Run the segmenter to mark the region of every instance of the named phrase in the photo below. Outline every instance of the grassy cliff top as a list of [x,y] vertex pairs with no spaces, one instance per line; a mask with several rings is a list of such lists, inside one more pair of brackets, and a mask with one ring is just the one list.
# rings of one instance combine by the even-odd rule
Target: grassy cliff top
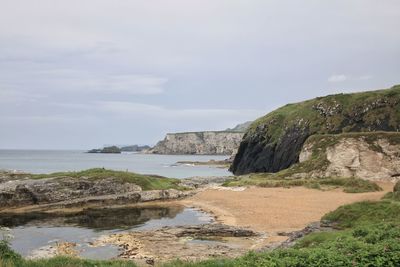
[[231,130],[223,130],[221,131],[201,131],[185,132],[167,133],[167,135],[178,135],[195,134],[214,133],[217,134],[243,134],[244,132],[237,131]]
[[125,183],[131,183],[135,184],[139,186],[144,190],[153,190],[176,189],[182,189],[179,185],[180,181],[179,179],[169,178],[164,177],[155,175],[146,175],[129,172],[125,171],[121,171],[109,170],[101,168],[94,168],[86,170],[75,172],[60,172],[48,174],[31,174],[30,178],[34,179],[55,178],[59,178],[61,179],[67,177],[79,179],[80,178],[85,178],[93,180],[97,180],[111,178],[115,179],[116,182]]
[[[277,141],[286,129],[296,124],[300,125],[306,123],[310,128],[310,133],[329,133],[348,132],[353,131],[354,126],[358,120],[362,120],[368,123],[380,122],[384,123],[385,119],[390,119],[387,122],[389,128],[399,129],[400,125],[400,110],[399,106],[400,98],[400,85],[396,85],[391,88],[373,91],[354,93],[329,95],[324,97],[319,97],[298,103],[288,104],[256,120],[249,128],[247,135],[251,135],[264,130],[272,138],[271,141]],[[368,129],[359,129],[362,131]]]

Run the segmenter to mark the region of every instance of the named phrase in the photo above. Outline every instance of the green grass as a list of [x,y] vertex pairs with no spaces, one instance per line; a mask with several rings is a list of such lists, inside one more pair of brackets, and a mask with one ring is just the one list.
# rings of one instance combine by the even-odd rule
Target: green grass
[[384,197],[384,199],[395,201],[400,201],[400,192],[391,192],[387,193]]
[[361,202],[350,205],[343,206],[332,212],[327,214],[321,219],[333,222],[340,228],[351,228],[360,225],[367,225],[383,223],[390,223],[395,225],[400,226],[400,203],[395,201],[385,200],[380,201],[376,202],[369,201]]
[[[400,110],[398,104],[398,99],[400,99],[400,86],[398,85],[388,89],[357,93],[331,95],[324,97],[320,97],[298,103],[288,104],[258,119],[250,125],[247,136],[256,135],[262,128],[266,137],[270,138],[269,143],[277,142],[285,129],[299,123],[299,119],[309,124],[311,135],[316,133],[323,134],[345,132],[353,132],[357,127],[357,131],[369,131],[368,127],[359,129],[356,120],[353,124],[349,124],[343,128],[345,117],[350,117],[361,116],[364,122],[368,124],[373,124],[382,119],[388,119],[388,126],[394,129],[398,129],[400,124]],[[376,101],[381,99],[385,100],[391,106],[396,108],[379,107],[370,109],[368,112],[362,113],[368,103],[373,106]],[[327,110],[334,110],[335,105],[340,107],[330,115],[326,117],[320,116],[318,111],[314,108],[319,104]],[[268,125],[268,127],[263,126]]]
[[185,188],[179,186],[180,181],[179,179],[167,178],[159,176],[153,175],[144,175],[130,172],[109,170],[101,168],[95,168],[77,172],[60,172],[49,174],[31,174],[30,177],[34,179],[55,178],[60,178],[70,177],[74,178],[79,179],[84,177],[93,180],[97,180],[109,178],[113,178],[116,182],[125,183],[132,183],[140,186],[144,190],[158,190],[173,189],[184,190]]
[[328,190],[336,188],[343,188],[343,191],[347,193],[357,193],[381,191],[382,189],[376,183],[369,181],[356,178],[287,178],[283,178],[279,173],[275,174],[255,174],[235,177],[223,184],[225,186],[248,186],[271,187],[290,187],[303,186],[308,188],[324,190]]
[[387,193],[384,197],[384,199],[386,199],[394,201],[400,201],[400,181],[398,181],[395,185],[393,191],[394,192],[391,192]]

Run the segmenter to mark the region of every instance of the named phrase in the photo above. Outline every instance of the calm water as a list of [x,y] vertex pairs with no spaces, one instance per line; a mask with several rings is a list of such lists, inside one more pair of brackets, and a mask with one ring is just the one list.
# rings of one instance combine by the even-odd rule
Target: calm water
[[[57,242],[64,241],[77,243],[80,257],[94,259],[109,259],[117,256],[119,252],[117,246],[91,247],[90,242],[102,235],[123,231],[159,228],[165,226],[188,225],[208,223],[212,220],[210,216],[197,210],[180,207],[149,207],[145,208],[91,209],[69,215],[61,214],[29,213],[20,215],[0,213],[0,226],[6,226],[11,228],[11,233],[14,237],[11,241],[11,247],[23,256],[35,255],[39,251],[46,251]],[[219,176],[231,175],[227,170],[208,166],[194,166],[175,164],[179,161],[193,161],[224,160],[226,156],[189,156],[138,154],[131,153],[121,154],[90,154],[80,151],[0,150],[0,169],[17,170],[33,173],[48,173],[60,171],[75,171],[98,167],[117,170],[126,170],[146,174],[156,174],[169,177],[182,178],[196,176]]]
[[192,225],[209,223],[214,219],[205,213],[195,209],[179,207],[152,207],[138,208],[133,207],[129,208],[107,209],[90,209],[74,214],[65,215],[60,214],[30,213],[17,215],[13,214],[0,214],[0,225],[11,227],[11,234],[13,237],[11,241],[11,247],[16,251],[25,257],[33,255],[38,250],[44,250],[58,242],[70,242],[77,243],[77,248],[82,258],[97,259],[108,259],[118,256],[118,248],[114,246],[100,247],[91,247],[90,243],[102,235],[122,232],[130,230],[138,230],[155,229],[165,226]]
[[168,177],[183,178],[195,176],[224,176],[232,174],[225,169],[217,168],[210,166],[194,166],[175,164],[179,161],[207,161],[211,159],[220,160],[227,158],[227,156],[179,155],[164,155],[142,154],[131,153],[113,154],[89,154],[82,151],[56,151],[34,150],[0,150],[0,169],[17,170],[33,173],[48,173],[62,171],[76,171],[91,168],[102,167],[115,170],[126,170],[146,174],[155,174]]

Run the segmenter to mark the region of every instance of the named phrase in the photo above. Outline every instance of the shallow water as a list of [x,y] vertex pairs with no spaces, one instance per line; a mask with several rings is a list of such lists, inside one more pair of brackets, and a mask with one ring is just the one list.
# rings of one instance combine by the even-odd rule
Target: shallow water
[[231,174],[228,170],[209,166],[191,166],[187,164],[175,164],[179,161],[197,161],[222,160],[227,158],[227,156],[189,155],[160,155],[132,153],[112,154],[95,154],[83,153],[86,151],[24,150],[0,150],[0,169],[17,170],[33,173],[49,173],[63,171],[77,171],[91,168],[102,167],[115,170],[126,170],[139,173],[148,174],[155,174],[168,177],[181,178],[196,176],[226,176]]
[[25,257],[30,256],[36,249],[56,244],[56,242],[70,242],[79,244],[76,249],[80,252],[81,257],[92,259],[108,259],[118,256],[118,248],[114,246],[100,247],[91,247],[89,243],[102,235],[133,230],[140,230],[155,229],[167,226],[172,226],[195,225],[209,223],[213,220],[211,216],[198,210],[190,208],[185,208],[178,206],[171,207],[153,207],[106,209],[89,209],[84,211],[66,215],[60,214],[31,213],[18,215],[4,214],[0,216],[0,224],[11,228],[11,234],[13,238],[11,241],[11,247],[16,251]]

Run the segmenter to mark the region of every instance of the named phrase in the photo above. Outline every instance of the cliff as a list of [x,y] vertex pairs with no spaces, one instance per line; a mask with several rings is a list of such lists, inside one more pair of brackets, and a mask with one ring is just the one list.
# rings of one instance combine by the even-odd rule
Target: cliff
[[287,168],[298,162],[300,153],[307,138],[315,134],[337,134],[347,132],[400,131],[400,84],[389,89],[358,93],[330,95],[294,104],[289,104],[276,110],[257,120],[249,127],[240,145],[238,152],[230,169],[235,174],[244,174],[254,172],[277,172]]
[[297,177],[301,172],[304,176],[311,177],[355,177],[369,180],[384,179],[388,180],[400,178],[400,133],[378,132],[371,132],[369,133],[347,133],[335,135],[315,135],[306,140],[299,157],[299,164],[294,166],[291,171],[297,171]]
[[230,155],[235,154],[244,134],[241,132],[219,131],[207,131],[205,132],[170,133],[166,135],[165,139],[157,143],[157,145],[150,150],[149,153],[158,154],[188,154],[211,155]]
[[120,147],[121,152],[140,152],[150,149],[150,146],[146,145],[140,146],[142,145],[132,145],[128,146],[124,146]]
[[225,130],[227,131],[236,132],[244,132],[242,133],[246,132],[246,131],[250,126],[252,122],[253,121],[248,121],[237,125],[233,128],[229,128]]

